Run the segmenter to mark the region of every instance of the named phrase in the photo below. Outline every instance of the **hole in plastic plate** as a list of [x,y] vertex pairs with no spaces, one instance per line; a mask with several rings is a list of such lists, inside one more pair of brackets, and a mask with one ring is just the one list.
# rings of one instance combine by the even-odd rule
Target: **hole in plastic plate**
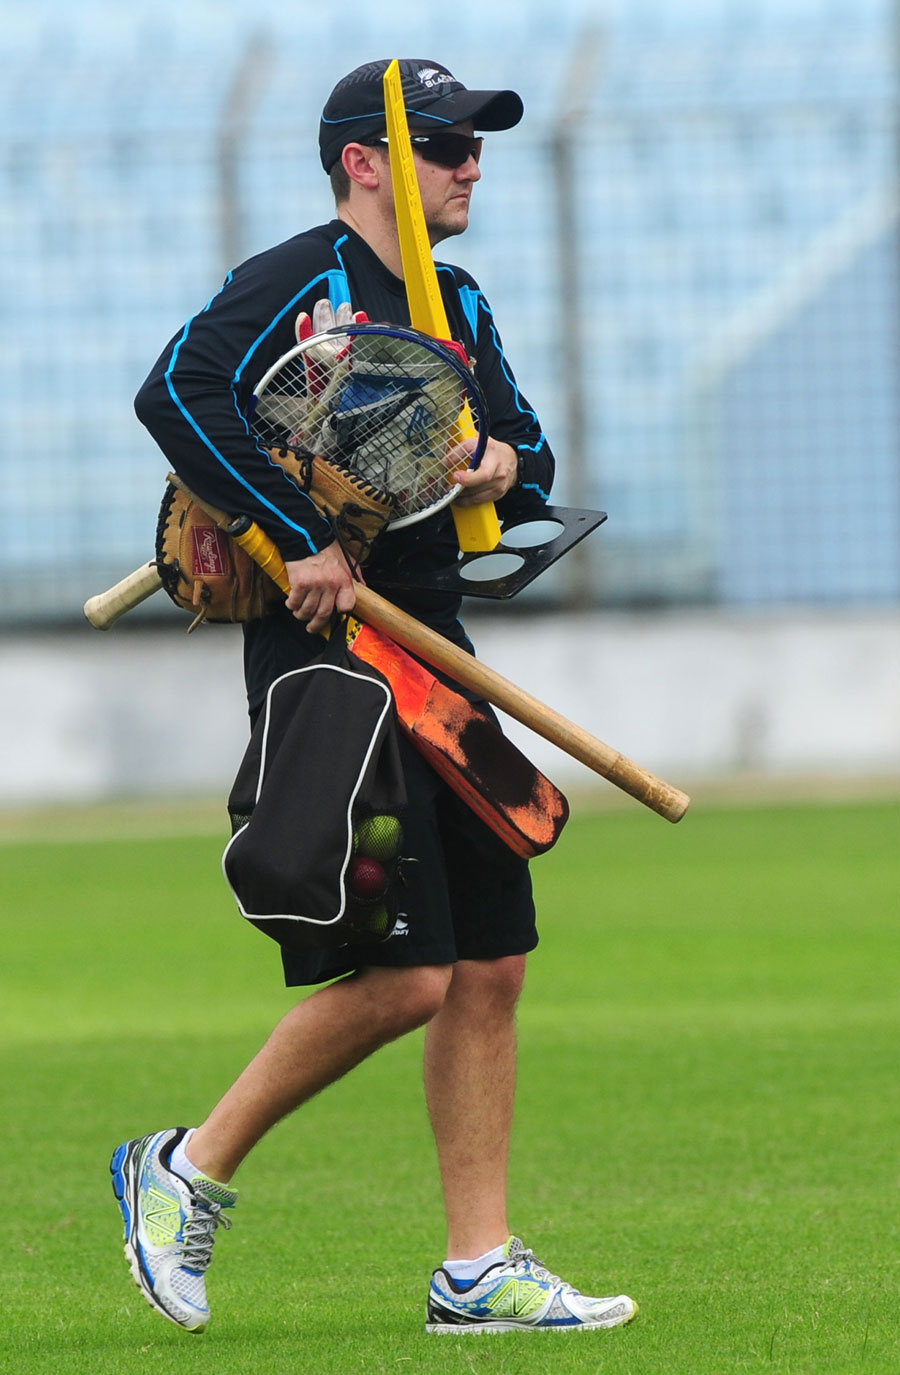
[[505,547],[514,549],[521,548],[529,548],[548,543],[559,536],[564,530],[563,523],[552,520],[537,520],[523,523],[503,532],[502,541]]
[[465,563],[459,570],[460,577],[475,582],[488,582],[512,575],[520,570],[526,561],[521,555],[501,553],[489,553]]

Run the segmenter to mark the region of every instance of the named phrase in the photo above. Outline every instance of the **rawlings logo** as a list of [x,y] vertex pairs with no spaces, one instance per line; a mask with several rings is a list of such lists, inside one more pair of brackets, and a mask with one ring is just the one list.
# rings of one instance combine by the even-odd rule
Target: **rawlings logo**
[[450,74],[430,68],[425,68],[416,73],[419,82],[427,88],[432,88],[444,84],[451,83],[455,80]]
[[226,538],[218,528],[214,526],[194,526],[191,532],[193,547],[193,573],[194,577],[215,576],[227,576],[229,564]]

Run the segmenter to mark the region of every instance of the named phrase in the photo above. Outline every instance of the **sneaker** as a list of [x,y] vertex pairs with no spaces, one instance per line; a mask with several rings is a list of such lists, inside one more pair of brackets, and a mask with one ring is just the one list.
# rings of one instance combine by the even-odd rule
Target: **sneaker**
[[457,1284],[442,1267],[433,1273],[428,1303],[426,1331],[430,1333],[495,1332],[531,1329],[565,1331],[592,1328],[611,1328],[630,1322],[638,1312],[637,1304],[626,1296],[595,1298],[586,1296],[550,1272],[518,1238],[511,1236],[507,1243],[505,1260],[490,1267],[469,1286]]
[[205,1273],[210,1263],[216,1226],[232,1226],[222,1210],[235,1205],[237,1195],[198,1172],[187,1181],[168,1168],[172,1149],[184,1136],[186,1128],[177,1128],[123,1143],[115,1150],[110,1165],[114,1192],[124,1217],[125,1251],[134,1280],[151,1305],[166,1317],[188,1331],[199,1332],[205,1328],[210,1316],[205,1287]]

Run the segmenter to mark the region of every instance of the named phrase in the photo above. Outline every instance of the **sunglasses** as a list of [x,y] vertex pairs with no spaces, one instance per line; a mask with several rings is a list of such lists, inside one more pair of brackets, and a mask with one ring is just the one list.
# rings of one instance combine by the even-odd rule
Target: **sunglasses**
[[[452,132],[437,132],[425,134],[411,134],[410,139],[412,147],[424,160],[441,166],[448,169],[456,169],[464,165],[471,156],[478,164],[482,151],[483,139]],[[365,141],[367,145],[388,145],[388,136],[379,136]]]

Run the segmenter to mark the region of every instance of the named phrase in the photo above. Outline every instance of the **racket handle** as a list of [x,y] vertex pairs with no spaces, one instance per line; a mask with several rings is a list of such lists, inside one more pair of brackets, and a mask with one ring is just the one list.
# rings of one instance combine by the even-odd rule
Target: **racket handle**
[[163,587],[156,562],[149,562],[125,577],[111,588],[88,599],[83,608],[85,616],[96,629],[107,630],[123,615]]

